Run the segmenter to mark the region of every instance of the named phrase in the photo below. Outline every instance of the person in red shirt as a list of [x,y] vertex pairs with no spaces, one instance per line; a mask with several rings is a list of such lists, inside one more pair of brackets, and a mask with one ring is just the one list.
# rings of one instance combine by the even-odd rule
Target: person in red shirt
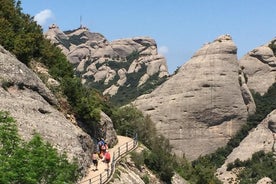
[[110,169],[109,168],[109,164],[111,159],[111,156],[108,150],[106,150],[105,157],[105,161],[107,165],[107,169],[106,170]]

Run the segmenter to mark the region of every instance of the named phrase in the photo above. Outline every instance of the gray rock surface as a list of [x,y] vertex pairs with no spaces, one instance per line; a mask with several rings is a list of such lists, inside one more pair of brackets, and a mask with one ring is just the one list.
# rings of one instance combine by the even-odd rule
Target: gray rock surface
[[269,47],[273,47],[270,45],[275,45],[274,43],[276,40],[272,40],[272,41],[265,45],[256,48],[251,51],[244,56],[240,59],[239,63],[243,71],[246,76],[247,80],[246,82],[249,88],[261,94],[264,94],[273,83],[275,83],[276,73],[276,58],[274,54],[272,49]]
[[90,163],[90,154],[93,148],[93,143],[91,140],[90,136],[85,133],[78,127],[65,118],[63,114],[56,110],[52,105],[57,105],[57,101],[52,93],[34,73],[22,63],[18,61],[15,57],[5,50],[0,45],[0,110],[10,112],[11,116],[14,117],[17,123],[20,136],[26,140],[30,140],[35,131],[39,133],[44,139],[50,143],[61,152],[66,152],[70,160],[74,157],[78,158],[82,170],[85,171],[88,167]]
[[219,179],[225,184],[230,184],[232,180],[236,180],[237,176],[236,177],[236,172],[230,171],[226,171],[227,167],[227,164],[234,162],[237,159],[241,159],[239,160],[244,161],[251,158],[254,153],[260,151],[270,152],[275,151],[274,149],[276,145],[276,134],[272,132],[272,131],[269,127],[269,123],[275,121],[276,114],[276,110],[274,110],[253,130],[252,130],[246,138],[242,141],[238,147],[234,149],[230,155],[229,154],[224,164],[218,169],[216,174]]
[[261,179],[256,183],[259,184],[273,184],[273,182],[269,177],[265,177]]
[[178,175],[176,172],[172,178],[172,184],[189,184],[189,182],[184,179],[179,175]]
[[99,138],[100,137],[104,138],[107,143],[112,146],[114,146],[118,141],[116,132],[113,126],[113,123],[109,116],[108,116],[103,112],[101,112],[101,118],[99,124],[99,129],[98,127],[100,134]]
[[[238,50],[229,35],[223,35],[211,43],[205,45],[195,53],[193,57],[181,67],[177,73],[151,93],[140,97],[132,103],[145,114],[148,114],[156,125],[158,131],[169,139],[175,153],[181,157],[184,153],[188,159],[192,160],[198,157],[212,152],[218,148],[225,145],[246,120],[249,110],[244,100],[245,96],[249,100],[250,96],[242,95],[241,86],[239,82],[239,69],[236,52]],[[252,106],[254,112],[254,102]]]

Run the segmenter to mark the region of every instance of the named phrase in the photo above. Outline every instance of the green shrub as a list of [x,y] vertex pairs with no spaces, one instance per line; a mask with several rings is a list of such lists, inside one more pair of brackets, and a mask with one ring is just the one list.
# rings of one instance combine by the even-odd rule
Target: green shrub
[[275,184],[276,178],[275,172],[276,168],[276,162],[272,152],[268,153],[265,153],[264,151],[260,151],[253,154],[251,159],[249,159],[245,161],[241,161],[238,159],[233,163],[233,167],[244,167],[244,169],[239,173],[238,178],[239,179],[241,184],[253,184],[257,183],[257,181],[264,177],[269,177]]
[[131,158],[133,161],[135,165],[135,167],[136,167],[140,170],[141,170],[143,165],[144,165],[144,156],[143,152],[140,152],[140,153],[133,151],[135,152],[131,152]]
[[143,180],[145,184],[150,184],[150,180],[148,176],[147,175],[143,175],[142,177],[142,181]]

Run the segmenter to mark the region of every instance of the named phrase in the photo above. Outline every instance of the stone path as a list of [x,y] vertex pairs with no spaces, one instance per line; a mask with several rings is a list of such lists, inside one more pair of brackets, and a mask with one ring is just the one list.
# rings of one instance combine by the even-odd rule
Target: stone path
[[[107,164],[100,160],[98,162],[98,169],[97,171],[93,170],[96,168],[92,165],[94,164],[92,162],[90,166],[89,173],[78,183],[83,184],[88,184],[90,183],[89,179],[91,179],[91,183],[96,184],[100,184],[101,182],[101,176],[102,178],[102,179],[106,179],[107,175],[107,170],[106,172],[107,166]],[[112,162],[114,152],[117,152],[119,148],[120,147],[124,145],[128,142],[134,141],[133,140],[133,139],[128,137],[122,136],[117,136],[118,140],[118,142],[114,147],[109,149],[109,151],[111,156],[111,160]],[[111,164],[110,162],[109,167]],[[103,174],[102,175],[102,176],[99,175]]]

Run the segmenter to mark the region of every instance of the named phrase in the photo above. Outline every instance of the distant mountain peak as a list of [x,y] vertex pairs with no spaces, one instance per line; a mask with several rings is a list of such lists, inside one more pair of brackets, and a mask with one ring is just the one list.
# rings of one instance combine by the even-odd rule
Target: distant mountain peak
[[169,75],[166,60],[162,55],[158,54],[157,45],[154,39],[147,36],[141,36],[137,37],[120,39],[109,42],[103,35],[99,33],[91,32],[86,28],[81,27],[74,30],[62,32],[57,25],[51,25],[45,35],[45,37],[60,48],[67,57],[69,61],[74,65],[76,73],[82,79],[82,83],[100,90],[105,95],[111,96],[111,99],[119,99],[126,98],[128,102],[134,99],[138,96],[148,92],[154,89],[154,87],[161,83]]

